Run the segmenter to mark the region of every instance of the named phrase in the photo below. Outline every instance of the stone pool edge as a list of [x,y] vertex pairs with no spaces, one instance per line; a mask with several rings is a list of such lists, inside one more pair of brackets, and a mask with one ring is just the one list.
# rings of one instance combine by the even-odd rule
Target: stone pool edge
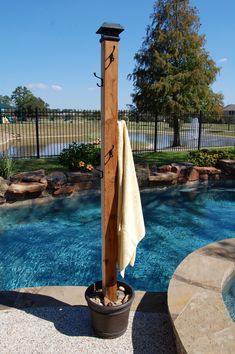
[[169,284],[168,291],[168,307],[176,339],[177,349],[178,353],[207,353],[235,353],[235,322],[233,322],[224,303],[222,295],[222,290],[231,277],[235,274],[235,238],[218,241],[208,245],[193,252],[185,258],[177,268]]

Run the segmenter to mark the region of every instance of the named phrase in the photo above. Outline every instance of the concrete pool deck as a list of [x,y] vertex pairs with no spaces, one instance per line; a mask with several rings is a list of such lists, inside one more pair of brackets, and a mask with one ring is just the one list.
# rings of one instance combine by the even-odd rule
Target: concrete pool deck
[[52,354],[81,353],[94,354],[98,353],[141,354],[145,352],[149,354],[175,354],[176,351],[172,327],[167,308],[166,293],[142,292],[138,290],[131,309],[128,328],[124,335],[116,339],[100,339],[95,336],[90,326],[90,314],[84,298],[85,287],[42,287],[26,289],[21,289],[13,291],[0,292],[0,354],[26,354],[45,353]]

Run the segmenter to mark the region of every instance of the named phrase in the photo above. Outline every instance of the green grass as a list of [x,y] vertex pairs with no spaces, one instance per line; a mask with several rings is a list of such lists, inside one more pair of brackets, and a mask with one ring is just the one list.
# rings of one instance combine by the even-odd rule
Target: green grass
[[[134,157],[135,163],[144,163],[155,164],[159,166],[167,164],[183,162],[188,162],[188,151],[165,151],[163,152],[151,152],[139,154],[135,154]],[[14,164],[14,173],[22,172],[26,172],[41,169],[45,169],[46,174],[48,174],[55,171],[59,171],[66,172],[66,168],[60,165],[57,158],[46,158],[44,159],[24,159],[16,160]],[[233,148],[228,149],[231,154],[231,159],[235,159],[235,149]]]
[[55,171],[67,171],[64,167],[60,165],[57,158],[44,158],[39,159],[23,159],[15,160],[14,167],[14,173],[22,172],[35,171],[33,170],[45,169],[46,174],[48,174]]
[[178,152],[151,152],[139,154],[136,154],[134,157],[135,162],[138,163],[145,163],[161,165],[169,164],[174,162],[178,163],[179,162],[186,162],[188,153],[187,151],[182,151]]
[[[188,162],[188,151],[175,151],[177,152],[171,151],[167,151],[162,152],[151,152],[139,154],[136,154],[134,157],[135,162],[138,163],[144,163],[155,164],[159,166],[162,165],[174,163],[184,162]],[[231,155],[231,159],[235,159],[235,149],[233,148],[228,148],[230,149],[225,149],[229,151]],[[220,148],[216,148],[217,151]]]

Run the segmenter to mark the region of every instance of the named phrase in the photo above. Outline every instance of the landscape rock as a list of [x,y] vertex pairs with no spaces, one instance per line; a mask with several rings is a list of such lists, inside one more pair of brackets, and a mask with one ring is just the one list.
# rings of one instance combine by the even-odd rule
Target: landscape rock
[[6,198],[5,198],[1,196],[0,197],[0,205],[6,203]]
[[149,182],[162,182],[166,183],[173,182],[173,183],[177,181],[178,175],[175,173],[171,172],[167,172],[165,173],[157,173],[156,175],[152,176],[150,174],[149,178]]
[[179,183],[186,183],[190,180],[191,181],[195,180],[196,176],[196,174],[193,170],[193,164],[189,163],[177,163],[179,164],[174,163],[173,165],[172,163],[171,171],[177,174]]
[[62,187],[53,191],[53,194],[54,196],[69,195],[73,193],[75,189],[74,186],[65,186],[63,187]]
[[24,183],[26,182],[21,182],[19,183],[13,183],[9,186],[8,191],[8,193],[18,194],[33,193],[41,192],[45,190],[47,186],[38,182]]
[[171,167],[171,172],[175,173],[179,176],[180,175],[181,167],[179,164],[178,166],[176,165],[172,166]]
[[149,167],[149,171],[150,175],[156,175],[158,173],[158,169],[157,165],[150,165]]
[[49,189],[53,189],[52,190],[61,188],[61,187],[66,185],[67,181],[67,177],[63,172],[59,172],[53,172],[46,177],[47,179]]
[[213,167],[203,167],[195,166],[194,168],[200,175],[202,174],[206,174],[213,175],[220,174],[221,172],[221,170],[217,168]]
[[234,178],[235,176],[235,160],[229,160],[223,159],[218,161],[217,167],[222,170],[225,175],[228,175]]
[[69,172],[67,173],[68,183],[74,183],[83,182],[92,181],[93,179],[93,173],[89,172]]
[[0,197],[2,197],[4,199],[6,193],[9,187],[7,182],[6,181],[3,177],[0,177]]
[[172,166],[170,165],[164,165],[160,166],[157,168],[157,172],[162,173],[171,172]]
[[136,174],[138,182],[138,184],[140,187],[144,187],[148,185],[148,179],[150,174],[150,170],[148,165],[146,164],[136,164],[135,166]]
[[194,168],[192,168],[189,174],[188,178],[188,182],[194,182],[199,180],[199,172]]
[[94,188],[93,181],[82,181],[84,182],[80,182],[72,184],[73,187],[75,192],[78,192],[82,190],[87,190],[92,189]]
[[47,184],[47,181],[45,176],[45,172],[44,168],[39,170],[27,172],[24,172],[13,175],[10,179],[10,181],[13,183],[26,182],[38,182],[43,184]]

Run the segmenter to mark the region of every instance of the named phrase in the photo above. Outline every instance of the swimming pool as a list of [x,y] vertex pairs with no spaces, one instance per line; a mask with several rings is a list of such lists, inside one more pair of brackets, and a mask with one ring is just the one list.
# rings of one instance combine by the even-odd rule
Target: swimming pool
[[[22,287],[53,285],[87,285],[101,278],[100,196],[97,192],[75,198],[59,199],[47,204],[30,207],[5,207],[0,209],[0,290],[4,290]],[[124,280],[137,290],[160,291],[166,291],[169,281],[177,266],[187,254],[200,247],[220,239],[235,237],[235,184],[231,184],[226,187],[219,185],[212,185],[208,186],[201,184],[197,188],[184,186],[158,190],[144,191],[141,195],[146,226],[146,236],[141,242],[137,250],[137,255],[135,267],[128,267]]]

